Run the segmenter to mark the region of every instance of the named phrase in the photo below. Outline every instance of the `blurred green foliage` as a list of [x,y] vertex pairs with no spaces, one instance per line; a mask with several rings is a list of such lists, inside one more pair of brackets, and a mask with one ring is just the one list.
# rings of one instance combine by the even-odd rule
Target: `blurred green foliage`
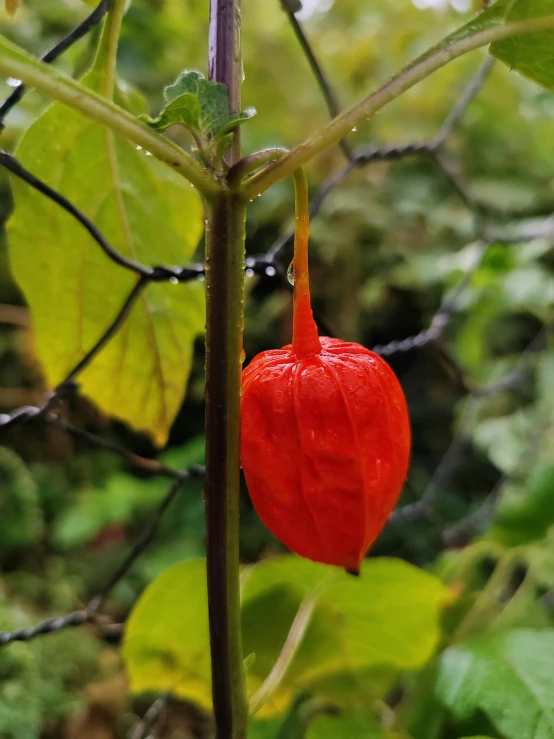
[[[403,502],[414,501],[433,490],[431,515],[388,526],[373,553],[400,557],[427,569],[432,582],[445,584],[456,597],[442,613],[441,636],[430,639],[420,658],[396,663],[386,654],[379,664],[341,664],[334,674],[284,682],[283,716],[254,720],[250,739],[374,739],[485,739],[553,739],[554,725],[552,638],[554,631],[554,476],[552,306],[553,301],[554,95],[498,64],[447,141],[445,155],[498,240],[484,251],[471,213],[439,166],[430,158],[410,158],[357,169],[327,199],[312,228],[312,281],[315,306],[336,334],[369,346],[407,337],[427,327],[438,307],[468,275],[442,344],[390,357],[408,395],[414,435],[412,467]],[[118,459],[72,441],[56,428],[15,428],[0,449],[0,628],[12,629],[80,607],[102,588],[166,493],[167,481],[134,473]],[[124,737],[149,698],[128,695],[117,645],[121,632],[102,626],[7,646],[0,653],[0,736],[4,739]],[[346,106],[469,18],[469,2],[345,1],[305,3],[305,29]],[[259,115],[242,130],[244,152],[271,145],[293,146],[328,119],[325,106],[278,3],[243,1],[244,106],[255,106]],[[207,9],[201,0],[133,0],[125,19],[118,60],[120,77],[146,95],[151,116],[163,108],[163,91],[185,68],[206,71]],[[431,140],[485,55],[477,52],[442,69],[350,134],[352,145],[385,145]],[[105,610],[115,625],[125,620],[143,589],[171,566],[186,569],[205,552],[201,482],[189,481],[173,503],[154,542],[112,594]],[[4,231],[0,243],[0,405],[5,409],[37,401],[45,389],[27,318],[6,309],[24,303],[9,271]],[[402,631],[423,649],[408,618],[423,612],[409,599],[398,562],[384,589],[398,599],[363,597],[341,595],[312,622],[315,635],[304,647],[319,656],[341,636],[349,606],[362,611],[361,653],[388,624],[392,641]],[[272,664],[304,594],[296,581],[304,563],[245,607],[250,672],[260,682]],[[270,275],[248,283],[245,346],[247,357],[290,339],[290,297],[287,287]],[[33,53],[42,53],[87,14],[81,0],[24,0],[14,19],[3,21],[1,31]],[[186,397],[160,459],[179,469],[203,460],[203,352],[197,343]],[[250,205],[247,248],[250,254],[263,252],[293,224],[291,184],[280,183]],[[101,433],[141,454],[156,455],[149,439],[107,419],[80,398],[68,410],[72,423]],[[283,550],[261,525],[244,494],[241,539],[243,562],[251,563]],[[206,727],[192,707],[170,703],[159,730],[162,737],[199,736]],[[48,103],[31,92],[10,116],[0,144],[10,150]],[[100,33],[94,31],[57,62],[67,72],[80,77],[91,64]],[[308,169],[312,192],[345,163],[338,148],[321,155]],[[196,613],[187,602],[201,604],[202,568],[176,598],[183,619]],[[171,634],[162,617],[180,615],[156,603],[143,628],[149,638]],[[0,216],[4,222],[12,206],[8,179],[0,171]],[[419,624],[425,633],[437,628],[437,606]],[[135,622],[159,579],[146,592],[130,621]],[[166,655],[178,681],[184,677],[170,649]],[[262,585],[274,562],[256,565]],[[185,131],[170,130],[180,145],[190,146]],[[205,705],[206,671],[195,696]],[[377,604],[385,610],[366,624]],[[121,384],[121,398],[134,390]],[[462,520],[461,537],[451,534]],[[373,584],[360,581],[359,594]],[[368,574],[381,561],[367,563]]]

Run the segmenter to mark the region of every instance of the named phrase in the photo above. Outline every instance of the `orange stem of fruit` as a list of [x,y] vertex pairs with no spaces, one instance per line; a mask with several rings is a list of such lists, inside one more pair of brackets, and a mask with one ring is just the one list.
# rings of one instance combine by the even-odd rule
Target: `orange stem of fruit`
[[314,320],[311,305],[309,282],[308,253],[308,245],[310,230],[308,189],[306,178],[303,170],[299,169],[294,175],[295,189],[295,215],[294,266],[293,330],[292,348],[297,357],[301,357],[320,352],[321,348],[317,327]]

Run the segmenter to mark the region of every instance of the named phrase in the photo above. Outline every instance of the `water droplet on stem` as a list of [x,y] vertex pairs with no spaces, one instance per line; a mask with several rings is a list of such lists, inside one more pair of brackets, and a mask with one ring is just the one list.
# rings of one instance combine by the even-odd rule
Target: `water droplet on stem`
[[287,272],[287,278],[290,284],[294,286],[295,279],[294,260],[292,260],[288,267]]

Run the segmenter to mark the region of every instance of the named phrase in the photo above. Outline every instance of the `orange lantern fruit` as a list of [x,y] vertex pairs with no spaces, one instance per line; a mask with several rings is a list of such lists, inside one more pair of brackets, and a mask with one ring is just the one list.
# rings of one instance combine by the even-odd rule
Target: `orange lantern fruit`
[[293,342],[281,349],[262,352],[255,357],[244,371],[241,405],[241,463],[253,505],[267,528],[291,550],[314,561],[335,565],[357,574],[362,560],[384,526],[399,497],[406,478],[410,453],[410,430],[408,412],[401,386],[389,365],[379,356],[358,344],[318,335],[310,304],[307,249],[309,232],[307,187],[297,185],[297,221],[295,237]]

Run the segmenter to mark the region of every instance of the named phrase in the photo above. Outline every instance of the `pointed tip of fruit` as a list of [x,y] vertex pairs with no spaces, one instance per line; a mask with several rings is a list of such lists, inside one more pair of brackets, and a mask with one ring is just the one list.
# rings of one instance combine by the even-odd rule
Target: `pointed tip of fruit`
[[345,569],[346,573],[353,576],[358,577],[360,576],[360,568],[358,567],[356,568],[347,568]]

